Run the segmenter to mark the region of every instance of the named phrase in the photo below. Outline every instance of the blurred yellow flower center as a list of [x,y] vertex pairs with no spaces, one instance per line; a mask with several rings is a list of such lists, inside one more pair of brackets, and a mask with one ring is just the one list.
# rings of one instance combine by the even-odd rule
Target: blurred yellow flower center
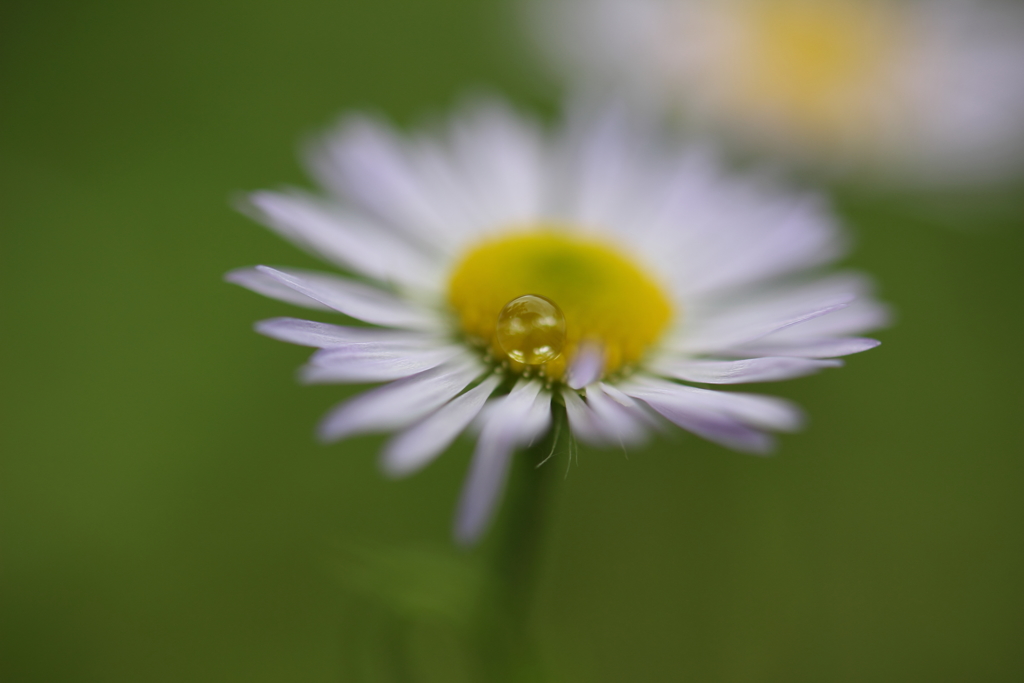
[[520,373],[531,367],[552,380],[562,380],[575,355],[584,343],[603,352],[605,375],[639,361],[648,348],[657,342],[673,316],[672,305],[660,286],[633,261],[608,243],[543,228],[509,234],[481,243],[465,253],[452,270],[447,297],[466,336]]
[[722,84],[739,107],[747,107],[790,119],[791,123],[810,128],[803,133],[832,134],[858,113],[849,110],[860,106],[859,98],[888,96],[879,89],[885,70],[901,40],[900,29],[905,22],[897,9],[884,7],[870,0],[740,0],[720,5],[725,14],[723,26],[731,26],[735,42],[728,45],[720,63]]

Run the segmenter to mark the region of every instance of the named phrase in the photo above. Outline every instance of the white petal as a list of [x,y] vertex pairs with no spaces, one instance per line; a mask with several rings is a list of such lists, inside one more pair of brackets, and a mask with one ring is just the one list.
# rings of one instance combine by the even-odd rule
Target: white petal
[[605,364],[605,356],[603,348],[595,343],[582,344],[568,369],[567,384],[573,389],[578,390],[600,379],[604,372]]
[[830,337],[862,333],[884,321],[888,311],[870,298],[871,282],[862,274],[846,272],[793,284],[767,286],[756,289],[744,288],[730,293],[709,298],[696,297],[687,301],[677,338],[666,346],[694,353],[726,353],[730,355],[742,355],[734,352],[734,348],[769,337],[792,339]]
[[695,354],[722,352],[729,349],[758,340],[768,335],[798,324],[841,310],[850,304],[852,297],[847,296],[824,301],[795,311],[760,311],[750,308],[724,315],[710,321],[695,323],[678,338],[667,343],[671,350]]
[[[805,270],[835,260],[845,251],[846,244],[823,199],[816,195],[794,199],[779,188],[750,186],[734,181],[727,187],[733,195],[738,191],[747,193],[745,197],[722,197],[719,209],[732,213],[727,223],[720,227],[720,238],[709,243],[719,247],[713,252],[707,249],[695,250],[693,257],[699,259],[704,271],[694,282],[694,289],[704,293],[720,291],[769,280],[787,273]],[[731,210],[745,203],[741,211]]]
[[658,423],[639,403],[606,383],[593,383],[586,388],[587,400],[583,400],[575,391],[563,390],[562,394],[572,432],[580,441],[597,447],[633,445],[644,441],[650,428],[659,428]]
[[707,439],[739,451],[761,454],[770,452],[774,442],[770,436],[745,424],[742,420],[721,410],[710,401],[700,400],[701,397],[680,393],[674,393],[646,390],[630,387],[625,391],[630,395],[643,401],[668,420],[683,428]]
[[607,436],[610,443],[616,443],[622,446],[641,444],[646,438],[648,433],[642,422],[637,416],[635,410],[631,410],[608,395],[605,390],[603,384],[597,383],[587,386],[586,393],[587,403],[593,411],[595,417],[602,430]]
[[681,410],[712,411],[733,417],[761,428],[784,431],[793,431],[803,427],[803,412],[792,403],[780,398],[743,393],[712,390],[691,387],[664,380],[636,376],[618,388],[628,395],[644,401],[653,407],[652,401],[677,407]]
[[647,188],[650,172],[651,152],[647,138],[639,134],[636,124],[621,107],[609,107],[589,101],[580,101],[570,110],[566,136],[565,154],[568,167],[566,174],[573,179],[574,192],[567,197],[573,203],[565,208],[566,217],[582,226],[607,226],[613,229],[624,228],[624,224],[632,225],[638,213],[647,206],[646,197],[638,196]]
[[859,293],[858,298],[845,308],[825,316],[806,321],[797,326],[784,329],[763,340],[765,342],[780,340],[790,341],[852,335],[859,335],[888,326],[893,318],[893,314],[889,307],[874,300],[866,293]]
[[600,385],[601,389],[613,400],[625,408],[634,418],[648,426],[649,428],[657,430],[662,428],[663,424],[652,416],[645,406],[638,401],[628,396],[619,389],[610,383],[602,382]]
[[479,385],[452,400],[427,418],[392,439],[384,449],[382,463],[386,471],[393,476],[402,476],[410,474],[425,466],[451,445],[479,413],[488,398],[502,381],[496,376],[490,376]]
[[461,354],[467,359],[475,357],[465,346],[425,337],[420,339],[405,339],[356,341],[320,349],[311,356],[309,365],[324,368],[339,367],[363,360],[370,361],[381,358],[397,358],[403,355],[420,355],[428,353],[439,353],[451,357]]
[[835,360],[817,360],[789,357],[769,357],[730,361],[706,360],[689,360],[664,356],[650,363],[649,368],[654,373],[692,382],[716,384],[732,384],[777,381],[799,377],[815,373],[825,368],[842,366],[842,362]]
[[[650,262],[658,264],[663,272],[683,291],[689,293],[699,291],[700,271],[708,267],[706,250],[708,241],[726,238],[715,219],[720,217],[720,203],[714,199],[723,186],[722,163],[712,146],[704,144],[694,144],[690,149],[669,159],[645,180],[644,185],[649,193],[648,206],[623,233],[631,242],[639,240],[638,244]],[[642,166],[651,166],[650,161],[639,161]]]
[[728,392],[691,388],[694,392],[698,392],[700,400],[710,407],[714,407],[722,412],[759,428],[788,432],[798,431],[804,427],[806,420],[804,412],[794,403],[778,397],[736,392]]
[[533,405],[519,427],[521,444],[527,446],[533,446],[550,428],[552,421],[552,414],[551,405],[552,395],[550,391],[542,390],[534,401]]
[[402,379],[364,393],[338,406],[323,419],[319,428],[320,437],[326,441],[333,441],[355,434],[401,429],[418,421],[439,408],[457,395],[485,370],[478,362],[455,362]]
[[541,382],[521,380],[509,395],[490,401],[481,415],[482,427],[467,479],[464,485],[455,524],[455,536],[461,543],[471,543],[478,539],[491,519],[505,481],[512,452],[518,446],[528,443],[547,430],[550,423],[550,393],[541,391]]
[[453,122],[451,134],[453,156],[463,182],[476,198],[477,215],[499,228],[536,221],[540,215],[545,191],[549,189],[549,165],[545,149],[544,135],[537,125],[498,100],[482,100],[473,104]]
[[775,444],[774,440],[769,434],[747,426],[734,418],[710,412],[691,409],[684,409],[665,403],[654,401],[649,404],[667,419],[681,427],[708,440],[738,451],[760,455],[766,455],[772,452]]
[[228,272],[223,278],[228,282],[239,285],[264,296],[302,307],[318,310],[331,310],[331,308],[295,290],[255,268],[240,268]]
[[283,236],[314,253],[339,265],[383,282],[398,282],[417,287],[431,286],[437,279],[431,268],[428,256],[407,241],[379,226],[373,225],[345,212],[321,199],[294,192],[286,193],[264,191],[250,195],[248,212]]
[[325,348],[353,343],[378,342],[398,342],[427,344],[436,341],[438,337],[413,331],[360,327],[347,327],[287,317],[281,317],[258,322],[255,327],[257,332],[278,340],[299,345],[320,348]]
[[317,384],[334,383],[378,382],[394,380],[413,375],[438,366],[466,352],[463,347],[451,345],[425,348],[405,343],[377,342],[359,342],[328,348],[315,353],[310,363],[301,369],[300,376],[304,382]]
[[787,356],[802,358],[834,358],[859,353],[879,346],[880,342],[874,339],[857,337],[837,338],[824,338],[787,341],[773,335],[756,342],[738,347],[730,351],[730,355]]
[[451,246],[454,236],[451,217],[445,214],[444,207],[430,191],[429,180],[416,172],[404,143],[387,125],[362,117],[351,117],[344,122],[323,147],[317,149],[311,161],[315,172],[321,181],[341,195],[387,221],[426,247],[442,252]]
[[437,317],[426,310],[412,305],[376,288],[349,280],[329,275],[294,269],[287,270],[258,266],[257,270],[273,278],[296,291],[335,310],[362,321],[377,325],[419,329],[434,329],[439,327],[440,323]]
[[593,446],[603,447],[607,445],[607,436],[598,424],[598,419],[593,410],[575,391],[563,389],[562,394],[565,405],[570,428],[574,436],[581,441]]

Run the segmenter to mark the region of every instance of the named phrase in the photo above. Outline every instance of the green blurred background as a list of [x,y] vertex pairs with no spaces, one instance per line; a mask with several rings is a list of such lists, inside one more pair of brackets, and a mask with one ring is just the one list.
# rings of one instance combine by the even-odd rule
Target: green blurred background
[[[318,417],[353,388],[297,386],[293,374],[308,352],[253,335],[253,321],[295,311],[220,282],[226,269],[257,263],[315,265],[310,259],[231,210],[228,199],[239,190],[306,182],[294,156],[296,142],[353,107],[380,111],[403,125],[442,113],[474,87],[495,90],[549,116],[557,109],[557,90],[537,79],[507,34],[505,6],[484,0],[252,1],[7,0],[0,7],[0,44],[3,339],[0,488],[0,677],[4,682],[275,681],[387,681],[394,639],[408,643],[416,681],[468,680],[455,627],[423,617],[409,624],[374,596],[375,570],[352,571],[353,557],[399,548],[398,574],[446,576],[445,564],[475,561],[450,550],[450,519],[470,450],[466,443],[409,481],[389,482],[376,469],[377,436],[320,447],[311,434]],[[813,421],[806,433],[783,438],[780,456],[755,460],[685,437],[633,454],[585,451],[557,487],[536,618],[545,659],[559,681],[1024,681],[1024,367],[1022,318],[1024,218],[1019,181],[1013,190],[910,195],[840,189],[838,202],[859,242],[850,264],[873,272],[901,315],[880,349],[851,359],[847,369],[767,388],[807,405]]]

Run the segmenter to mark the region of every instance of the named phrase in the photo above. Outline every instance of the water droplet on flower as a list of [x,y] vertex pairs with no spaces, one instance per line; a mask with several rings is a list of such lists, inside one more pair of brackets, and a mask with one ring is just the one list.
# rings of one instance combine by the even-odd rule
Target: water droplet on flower
[[508,357],[515,361],[528,365],[541,365],[554,359],[561,355],[566,340],[566,322],[563,313],[555,303],[544,297],[536,295],[526,295],[514,299],[504,306],[499,315],[496,330],[497,341]]

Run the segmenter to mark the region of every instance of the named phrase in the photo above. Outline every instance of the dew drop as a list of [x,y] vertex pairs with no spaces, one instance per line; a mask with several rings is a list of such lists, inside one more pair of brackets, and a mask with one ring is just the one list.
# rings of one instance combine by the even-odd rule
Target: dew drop
[[562,353],[566,337],[566,324],[564,315],[555,303],[544,297],[537,295],[524,295],[513,300],[504,306],[499,315],[496,330],[497,341],[508,357],[515,361],[528,365],[541,365],[555,359]]

